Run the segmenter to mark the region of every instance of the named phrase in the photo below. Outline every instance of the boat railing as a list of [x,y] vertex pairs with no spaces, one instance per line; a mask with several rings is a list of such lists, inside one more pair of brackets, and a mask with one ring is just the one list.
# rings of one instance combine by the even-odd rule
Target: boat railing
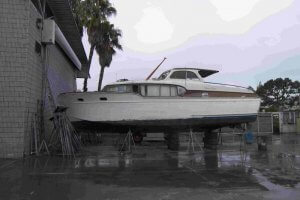
[[219,83],[211,82],[203,82],[206,83],[217,85],[221,85],[235,87],[239,88],[248,89],[248,90],[250,89],[242,86],[241,86],[230,84]]

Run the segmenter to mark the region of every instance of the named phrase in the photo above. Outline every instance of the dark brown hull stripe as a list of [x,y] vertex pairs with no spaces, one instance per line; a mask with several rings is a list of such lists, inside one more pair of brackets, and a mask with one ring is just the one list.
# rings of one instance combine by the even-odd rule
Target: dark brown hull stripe
[[187,97],[259,97],[254,93],[249,93],[233,92],[215,91],[207,91],[191,90],[187,90],[184,96]]

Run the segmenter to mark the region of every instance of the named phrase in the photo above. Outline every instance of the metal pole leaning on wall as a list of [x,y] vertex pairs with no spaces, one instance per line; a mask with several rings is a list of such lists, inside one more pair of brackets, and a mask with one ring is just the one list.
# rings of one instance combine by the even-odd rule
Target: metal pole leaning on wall
[[256,119],[257,123],[256,121],[257,124],[257,128],[256,139],[257,145],[259,143],[258,139],[259,141],[259,125],[260,127],[259,120],[259,112],[257,115],[257,121]]
[[258,112],[257,121],[257,143],[258,141],[260,131],[260,127],[259,129],[260,125],[259,118],[259,114]]
[[[45,106],[46,88],[45,78],[46,76],[46,71],[47,65],[46,67],[47,59],[47,49],[45,45],[41,44],[41,48],[42,64],[42,82],[41,101],[41,109],[39,113],[40,115],[40,133],[43,134],[44,134],[44,114]],[[41,14],[41,24],[40,28],[41,34],[40,33],[41,42],[42,44],[43,32],[44,20],[45,16],[46,0],[39,0],[37,1],[39,8],[39,10]]]
[[273,113],[271,113],[271,125],[272,129],[271,127],[272,134],[273,136],[274,132],[274,124]]

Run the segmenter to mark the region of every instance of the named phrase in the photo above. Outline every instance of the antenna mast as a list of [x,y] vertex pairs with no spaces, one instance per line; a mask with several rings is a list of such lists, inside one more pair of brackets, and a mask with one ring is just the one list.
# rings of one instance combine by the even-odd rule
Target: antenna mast
[[146,79],[147,80],[149,80],[151,77],[155,72],[167,58],[165,56],[164,58],[161,62],[151,73]]

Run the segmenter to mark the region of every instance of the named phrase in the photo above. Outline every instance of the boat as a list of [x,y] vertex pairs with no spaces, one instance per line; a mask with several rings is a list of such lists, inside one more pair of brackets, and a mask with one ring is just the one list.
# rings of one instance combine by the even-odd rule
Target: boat
[[125,79],[106,85],[101,92],[79,92],[63,93],[58,96],[58,102],[60,106],[67,107],[67,115],[77,130],[85,130],[89,129],[98,131],[121,132],[129,129],[138,131],[149,132],[163,132],[170,129],[178,131],[190,130],[199,131],[213,130],[229,126],[234,126],[255,121],[260,105],[260,98],[250,89],[244,87],[226,84],[207,82],[203,79],[219,72],[216,70],[193,68],[173,68],[162,73],[158,78],[138,81],[132,81]]

